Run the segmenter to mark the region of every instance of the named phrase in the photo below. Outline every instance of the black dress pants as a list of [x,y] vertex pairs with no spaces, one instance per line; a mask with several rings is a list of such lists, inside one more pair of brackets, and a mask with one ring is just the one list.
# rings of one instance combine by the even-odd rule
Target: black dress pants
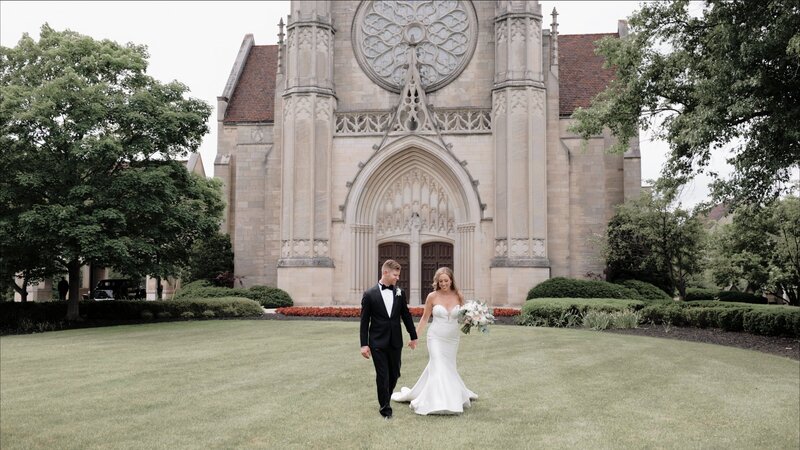
[[397,349],[391,348],[371,348],[372,358],[376,373],[376,380],[377,394],[380,407],[380,414],[383,416],[392,416],[392,410],[390,402],[392,393],[396,387],[397,381],[400,376],[401,354],[402,348]]

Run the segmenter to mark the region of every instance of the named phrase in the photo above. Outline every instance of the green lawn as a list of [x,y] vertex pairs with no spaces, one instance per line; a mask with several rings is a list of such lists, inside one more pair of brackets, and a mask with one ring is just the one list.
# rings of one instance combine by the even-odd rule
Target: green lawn
[[[467,386],[480,396],[471,409],[456,417],[417,416],[404,404],[395,404],[395,419],[387,423],[378,416],[372,364],[358,354],[358,322],[228,320],[168,323],[75,330],[0,338],[0,446],[3,450],[58,448],[514,448],[742,448],[797,449],[800,441],[800,365],[799,361],[729,347],[580,330],[494,326],[490,334],[463,336],[458,366]],[[424,345],[416,351],[404,350],[401,385],[412,386],[428,359]]]

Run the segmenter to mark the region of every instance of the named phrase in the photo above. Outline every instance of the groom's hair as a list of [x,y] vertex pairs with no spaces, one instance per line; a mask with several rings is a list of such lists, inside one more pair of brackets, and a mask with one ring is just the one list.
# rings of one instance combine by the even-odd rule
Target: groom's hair
[[397,270],[401,270],[401,265],[397,262],[391,259],[388,259],[383,263],[382,268],[382,272],[384,271]]

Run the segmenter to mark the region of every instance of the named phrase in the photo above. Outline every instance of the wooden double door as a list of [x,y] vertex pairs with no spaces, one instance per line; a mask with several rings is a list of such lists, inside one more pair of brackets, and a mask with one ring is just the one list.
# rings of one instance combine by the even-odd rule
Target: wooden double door
[[[452,269],[454,261],[453,245],[446,242],[429,242],[421,246],[419,266],[420,270],[419,278],[420,300],[424,304],[426,297],[433,289],[433,276],[439,267],[446,266]],[[412,266],[410,259],[410,245],[396,241],[379,245],[379,263],[378,272],[380,278],[380,270],[384,260],[393,259],[401,265],[406,274]],[[398,284],[400,288],[410,292],[411,277],[402,275]]]

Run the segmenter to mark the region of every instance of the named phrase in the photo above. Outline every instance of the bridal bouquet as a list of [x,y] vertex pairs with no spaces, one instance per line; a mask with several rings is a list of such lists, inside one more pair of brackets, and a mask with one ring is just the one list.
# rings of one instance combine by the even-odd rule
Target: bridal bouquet
[[479,302],[475,300],[469,300],[461,308],[458,313],[458,323],[462,324],[461,331],[465,334],[469,334],[473,327],[477,327],[480,331],[484,333],[488,332],[488,325],[494,323],[495,319],[488,307],[483,302]]

